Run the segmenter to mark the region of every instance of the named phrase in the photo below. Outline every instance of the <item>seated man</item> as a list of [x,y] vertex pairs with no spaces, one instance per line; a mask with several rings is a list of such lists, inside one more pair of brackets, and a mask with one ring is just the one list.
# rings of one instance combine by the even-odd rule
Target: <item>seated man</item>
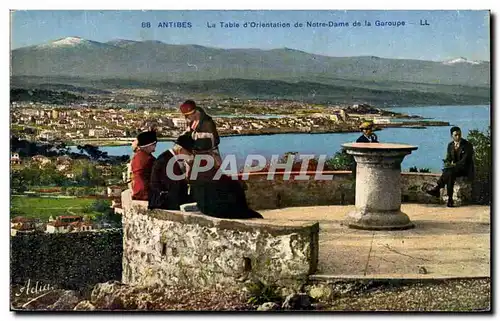
[[137,200],[148,200],[149,188],[149,182],[153,165],[155,158],[151,155],[155,150],[157,142],[156,132],[152,131],[140,133],[137,137],[137,145],[135,153],[130,163],[132,180],[131,182],[132,188],[132,199]]
[[[180,210],[180,205],[192,202],[192,200],[188,194],[188,184],[185,176],[186,170],[184,162],[178,155],[191,156],[192,140],[186,139],[186,136],[181,136],[175,143],[173,147],[160,155],[154,163],[150,180],[150,191],[148,208],[153,209]],[[179,177],[184,175],[184,178]]]
[[439,179],[435,187],[426,191],[429,194],[438,197],[440,196],[440,189],[447,186],[447,192],[448,198],[447,207],[453,207],[453,189],[455,181],[457,177],[467,177],[472,180],[474,173],[473,157],[474,151],[472,144],[461,137],[461,129],[458,127],[452,127],[450,131],[453,141],[448,144],[447,151],[447,155],[445,161],[445,167],[442,175]]

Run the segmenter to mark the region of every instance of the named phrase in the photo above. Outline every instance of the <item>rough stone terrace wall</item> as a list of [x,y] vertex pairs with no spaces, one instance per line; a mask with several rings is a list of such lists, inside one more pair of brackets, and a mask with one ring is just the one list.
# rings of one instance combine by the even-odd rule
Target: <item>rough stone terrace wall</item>
[[36,282],[68,289],[78,289],[90,285],[111,280],[120,280],[122,272],[122,229],[94,232],[86,232],[59,234],[47,234],[17,235],[10,238],[10,268],[12,284],[24,284],[30,280],[31,287],[35,287]]
[[[283,173],[275,174],[274,180],[267,180],[267,173],[250,173],[248,179],[244,181],[247,200],[251,208],[258,210],[302,206],[337,205],[343,205],[354,204],[355,200],[355,183],[353,175],[350,171],[331,171],[322,173],[325,175],[333,175],[333,180],[314,180],[314,172],[308,173],[311,176],[309,180],[294,180],[298,172],[292,172],[288,180],[283,179]],[[424,173],[401,173],[401,196],[403,202],[424,203],[439,203],[440,200],[429,195],[422,191],[422,187],[426,184],[435,184],[440,174]]]
[[306,282],[308,276],[316,271],[318,256],[318,239],[319,225],[289,223],[283,226],[270,224],[264,220],[233,220],[213,218],[202,214],[160,210],[148,210],[146,201],[131,201],[129,189],[122,193],[123,221],[124,236],[123,243],[123,273],[122,282],[127,284],[147,286],[178,285],[218,289],[239,288],[247,281],[259,280],[285,288],[298,290],[301,284]]

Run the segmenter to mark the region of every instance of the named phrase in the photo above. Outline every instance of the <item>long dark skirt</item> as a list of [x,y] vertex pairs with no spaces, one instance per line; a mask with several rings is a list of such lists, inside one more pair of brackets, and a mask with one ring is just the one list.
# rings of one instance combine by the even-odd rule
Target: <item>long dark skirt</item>
[[220,218],[246,219],[253,218],[262,218],[262,215],[250,209],[248,206],[243,188],[239,182],[232,180],[230,177],[224,176],[219,180],[199,180],[191,182],[191,193],[201,212],[207,215]]

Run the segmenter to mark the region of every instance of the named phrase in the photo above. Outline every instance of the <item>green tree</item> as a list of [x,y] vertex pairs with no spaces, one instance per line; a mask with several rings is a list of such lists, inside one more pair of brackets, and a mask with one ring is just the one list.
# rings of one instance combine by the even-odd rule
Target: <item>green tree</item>
[[489,126],[485,133],[478,130],[470,130],[466,139],[474,146],[474,159],[475,173],[473,187],[473,197],[475,201],[481,204],[490,204],[491,200],[491,186],[492,188],[491,175],[492,154],[491,145],[491,130]]
[[353,170],[354,167],[355,169],[355,161],[353,156],[349,154],[343,149],[339,151],[334,155],[334,156],[326,161],[325,165],[325,169],[332,170]]
[[40,185],[53,185],[60,186],[65,184],[67,180],[67,178],[61,173],[56,169],[55,165],[51,164],[40,169]]
[[33,186],[40,185],[40,181],[41,173],[40,169],[36,166],[26,166],[20,171],[20,175],[22,175],[23,179],[27,186]]
[[106,200],[98,199],[91,204],[90,207],[92,210],[93,211],[103,213],[108,213],[111,209],[111,202],[108,200]]
[[97,168],[95,163],[88,161],[83,160],[74,163],[72,171],[76,178],[74,178],[78,185],[85,186],[101,186],[105,185],[105,180],[103,176],[101,171]]
[[21,193],[25,192],[28,188],[27,183],[24,176],[22,175],[21,171],[11,171],[10,178],[11,185],[11,189],[17,193]]

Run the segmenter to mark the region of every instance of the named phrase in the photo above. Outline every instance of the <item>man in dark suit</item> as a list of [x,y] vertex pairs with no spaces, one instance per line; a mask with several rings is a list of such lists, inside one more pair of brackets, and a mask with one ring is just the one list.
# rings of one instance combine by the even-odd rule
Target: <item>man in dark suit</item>
[[358,127],[362,130],[363,134],[355,141],[358,143],[378,143],[378,140],[377,135],[373,133],[373,124],[370,122],[364,122]]
[[180,205],[192,202],[191,198],[188,194],[188,183],[186,177],[186,171],[184,161],[178,156],[182,155],[185,157],[190,157],[193,144],[192,140],[185,136],[181,136],[177,140],[172,148],[162,153],[156,160],[153,166],[150,182],[149,204],[148,205],[149,209],[153,209],[180,210]]
[[470,180],[472,180],[474,175],[474,165],[473,160],[474,150],[472,144],[466,140],[462,138],[461,129],[458,127],[452,127],[450,131],[453,141],[448,144],[447,151],[447,155],[445,161],[445,167],[441,176],[438,181],[436,186],[426,191],[429,194],[438,197],[440,196],[440,189],[445,187],[446,184],[448,198],[447,207],[453,207],[453,189],[455,181],[457,177],[466,177]]

